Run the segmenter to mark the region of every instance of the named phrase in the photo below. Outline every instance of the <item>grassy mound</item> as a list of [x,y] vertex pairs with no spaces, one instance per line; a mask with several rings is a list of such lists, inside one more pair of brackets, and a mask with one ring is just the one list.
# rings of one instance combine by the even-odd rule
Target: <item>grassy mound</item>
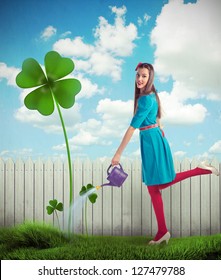
[[38,260],[42,259],[51,260],[82,260],[86,259],[91,260],[97,260],[101,259],[105,260],[142,260],[146,259],[155,260],[201,260],[206,259],[221,260],[221,234],[209,236],[198,236],[182,238],[172,238],[168,245],[163,244],[155,246],[148,246],[149,239],[143,236],[126,236],[122,237],[116,236],[92,236],[72,235],[69,239],[65,234],[50,226],[38,224],[27,223],[11,228],[0,228],[0,259],[6,259],[29,260],[33,259]]

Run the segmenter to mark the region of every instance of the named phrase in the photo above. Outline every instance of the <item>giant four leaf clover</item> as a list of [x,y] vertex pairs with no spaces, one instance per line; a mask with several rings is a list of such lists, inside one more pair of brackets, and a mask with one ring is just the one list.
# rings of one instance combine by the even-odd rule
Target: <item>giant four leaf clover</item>
[[67,109],[73,106],[75,102],[75,95],[81,90],[81,86],[80,82],[76,79],[60,79],[71,73],[74,69],[74,64],[72,60],[68,58],[61,57],[58,53],[54,51],[49,51],[45,56],[45,64],[46,76],[44,73],[40,65],[35,59],[31,58],[26,59],[23,63],[22,67],[22,71],[17,75],[16,80],[17,85],[22,88],[28,88],[39,87],[27,95],[24,101],[25,105],[28,109],[34,110],[38,110],[42,115],[49,115],[53,113],[54,109],[54,103],[56,102],[62,107]]
[[69,171],[70,198],[69,201],[69,217],[68,230],[70,234],[71,218],[71,206],[73,197],[72,180],[72,168],[70,152],[67,134],[60,106],[66,109],[71,108],[75,102],[75,95],[79,93],[81,89],[81,82],[74,78],[62,79],[74,70],[74,62],[69,58],[64,58],[60,56],[60,54],[54,51],[50,51],[45,56],[45,67],[46,75],[44,72],[39,63],[35,59],[31,58],[26,59],[23,63],[21,72],[17,75],[16,80],[17,85],[22,88],[29,88],[38,87],[25,96],[24,103],[27,108],[31,110],[37,110],[41,114],[47,116],[53,114],[55,105],[56,105],[59,115],[64,135],[66,146],[68,159]]

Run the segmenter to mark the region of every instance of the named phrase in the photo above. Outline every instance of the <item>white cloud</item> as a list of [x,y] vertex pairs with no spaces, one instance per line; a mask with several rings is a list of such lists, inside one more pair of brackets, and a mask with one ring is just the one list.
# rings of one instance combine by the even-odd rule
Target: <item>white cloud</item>
[[199,134],[197,137],[198,144],[199,142],[201,144],[205,139],[204,135],[203,134]]
[[54,49],[63,55],[68,56],[87,58],[90,57],[94,50],[94,46],[84,43],[82,37],[76,37],[76,38],[72,40],[69,38],[61,39],[54,44],[53,47]]
[[131,115],[132,110],[133,106],[133,101],[131,100],[126,101],[118,100],[112,100],[108,98],[106,98],[99,101],[96,111],[100,114],[103,114],[103,119],[115,119],[128,117],[129,113]]
[[53,45],[53,49],[63,55],[72,56],[77,66],[78,71],[84,71],[88,74],[111,77],[113,81],[117,81],[121,79],[121,70],[123,63],[123,58],[131,55],[135,46],[134,41],[138,38],[137,29],[135,25],[131,23],[127,25],[125,21],[126,7],[122,6],[121,8],[113,7],[109,7],[115,16],[114,23],[110,24],[103,16],[99,17],[99,22],[94,31],[94,41],[91,45],[84,42],[84,38],[80,37],[76,37],[73,39],[68,38],[59,40]]
[[207,109],[201,104],[186,104],[180,101],[173,93],[173,92],[170,94],[166,92],[159,93],[162,105],[163,113],[162,123],[176,124],[187,125],[191,125],[203,122],[205,118],[207,113]]
[[221,140],[220,140],[216,142],[210,147],[209,152],[209,153],[214,154],[221,154]]
[[72,32],[71,31],[67,31],[63,33],[62,32],[61,37],[63,37],[63,38],[72,34]]
[[146,12],[143,17],[144,19],[145,24],[146,23],[150,20],[151,16],[149,16]]
[[82,130],[80,130],[80,132],[70,140],[70,144],[72,145],[83,146],[87,145],[86,146],[90,145],[99,144],[100,141],[98,137],[93,135],[92,133]]
[[50,25],[51,26],[46,27],[42,32],[41,35],[41,39],[45,40],[46,41],[52,37],[52,36],[56,34],[57,30],[56,28]]
[[206,111],[206,110],[201,104],[189,105],[191,104],[186,105],[180,104],[182,103],[177,103],[173,102],[171,105],[171,102],[167,108],[168,110],[165,115],[164,118],[165,123],[176,124],[187,125],[191,125],[203,122],[205,117]]
[[182,151],[176,151],[178,152],[174,152],[174,156],[177,157],[184,157],[186,154],[186,152]]
[[140,27],[143,23],[143,21],[139,16],[137,22]]
[[99,101],[96,108],[96,112],[100,119],[98,120],[94,119],[90,119],[84,123],[80,123],[76,125],[75,130],[79,130],[82,135],[82,131],[89,133],[94,136],[93,137],[90,138],[97,137],[97,143],[103,143],[103,145],[108,145],[111,143],[112,139],[121,138],[126,130],[128,125],[129,125],[128,121],[132,117],[131,112],[132,112],[133,100],[125,101],[117,100],[113,100],[106,98]]
[[123,57],[131,55],[135,45],[133,42],[137,37],[137,29],[135,25],[131,23],[128,25],[125,24],[124,14],[126,14],[126,6],[121,7],[123,8],[111,7],[112,12],[116,14],[115,21],[114,25],[109,24],[107,20],[103,17],[99,17],[99,24],[96,28],[94,34],[95,38],[97,39],[96,44],[98,47],[115,55]]
[[[125,102],[118,100],[113,101],[109,99],[104,99],[99,101],[95,112],[100,116],[100,120],[93,119],[89,119],[85,122],[81,122],[80,105],[76,102],[74,106],[68,110],[62,109],[62,112],[67,130],[75,135],[69,139],[71,151],[76,150],[76,146],[102,145],[106,146],[112,144],[112,137],[121,137],[127,127],[128,123],[127,123],[132,111],[132,101]],[[35,110],[28,110],[24,105],[14,112],[14,116],[16,119],[22,122],[28,123],[43,130],[48,133],[62,133],[62,129],[57,111],[55,110],[53,114],[46,117],[41,115]],[[53,147],[54,150],[61,151],[66,149],[65,143]],[[26,89],[21,95],[21,101],[24,99],[28,92]]]
[[133,105],[133,101],[131,100],[126,101],[118,100],[112,100],[108,98],[105,99],[101,100],[100,100],[96,109],[96,111],[100,116],[103,123],[103,124],[100,130],[100,135],[104,135],[110,137],[122,137],[129,123],[130,118],[132,118]]
[[151,42],[156,46],[155,55],[155,68],[157,73],[164,77],[172,76],[173,79],[182,83],[186,88],[196,92],[197,96],[204,94],[207,99],[221,99],[221,94],[220,90],[221,86],[221,47],[221,19],[220,15],[221,5],[221,0],[200,0],[193,4],[185,4],[179,0],[174,0],[163,6],[161,14],[157,17],[156,25],[151,34]]
[[10,153],[10,151],[8,150],[4,150],[0,152],[0,157],[2,157]]
[[140,148],[137,149],[130,155],[136,157],[141,157],[141,155]]
[[[30,123],[34,124],[35,127],[37,123],[38,124],[44,123],[44,117],[36,111],[34,110],[28,110],[24,105],[15,111],[14,116],[16,119],[22,122]],[[45,118],[46,120],[46,117]]]
[[[62,133],[62,130],[61,123],[56,109],[53,114],[49,116],[45,116],[41,115],[38,111],[34,110],[28,110],[24,105],[15,111],[14,116],[16,119],[22,122],[28,123],[43,130],[48,133]],[[76,104],[71,108],[67,110],[63,109],[61,109],[67,131],[72,131],[74,128],[75,124],[81,120],[80,111],[80,106],[78,103],[74,103]]]
[[137,21],[139,26],[142,26],[143,24],[146,25],[149,20],[150,20],[151,16],[149,16],[146,12],[143,17],[144,18],[138,17],[138,20]]
[[[95,112],[99,115],[99,120],[95,119],[88,119],[87,121],[76,124],[73,131],[77,133],[73,137],[69,139],[70,146],[78,146],[101,145],[108,146],[112,144],[113,139],[118,139],[122,137],[126,130],[129,125],[128,121],[132,116],[131,114],[133,106],[133,100],[126,101],[116,100],[111,100],[106,98],[99,101]],[[64,150],[66,145],[62,144],[55,147],[55,149]]]
[[191,144],[191,142],[185,141],[183,143],[184,146],[189,147]]
[[89,79],[82,75],[84,74],[78,74],[74,77],[77,78],[79,80],[80,80],[82,87],[80,92],[76,96],[76,100],[78,100],[82,98],[87,98],[87,99],[92,97],[93,96],[97,95],[101,95],[105,92],[105,88],[104,87],[100,88],[99,87],[96,83],[92,83],[90,79]]
[[122,17],[126,14],[127,10],[125,6],[124,5],[120,8],[115,7],[117,6],[109,6],[109,7],[112,11],[112,13],[115,13],[117,17],[117,20],[121,22],[122,21],[123,21]]
[[112,56],[108,53],[94,52],[91,57],[89,61],[89,62],[91,65],[91,70],[89,70],[89,73],[100,76],[108,76],[112,77],[113,81],[117,81],[120,80],[121,76],[121,66],[123,62],[123,60],[121,59],[117,59]]
[[20,70],[20,69],[13,67],[9,67],[4,63],[0,62],[0,82],[2,79],[6,79],[7,80],[7,84],[11,86],[16,86],[16,82],[15,81],[16,77]]
[[[162,122],[171,124],[190,125],[201,123],[204,121],[208,113],[206,107],[199,103],[195,103],[195,105],[193,101],[197,98],[197,92],[188,88],[186,88],[184,84],[177,81],[173,83],[173,87],[171,93],[165,92],[160,92],[159,95],[161,100],[163,112],[163,117]],[[190,100],[192,101],[190,104]]]
[[31,148],[20,148],[22,149],[14,150],[5,150],[0,152],[0,157],[7,158],[25,158],[29,157],[33,155],[33,149]]

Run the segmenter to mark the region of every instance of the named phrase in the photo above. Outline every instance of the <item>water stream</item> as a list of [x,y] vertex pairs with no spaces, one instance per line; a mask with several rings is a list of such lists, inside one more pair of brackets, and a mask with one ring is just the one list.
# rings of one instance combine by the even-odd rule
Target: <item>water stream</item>
[[[90,195],[93,193],[94,193],[98,190],[95,188],[92,189],[88,191],[83,195],[82,196],[78,195],[75,199],[73,203],[70,208],[71,208],[72,217],[71,230],[72,233],[82,233],[83,231],[83,225],[85,229],[84,219],[85,205],[85,204],[88,198],[88,202],[90,203],[88,197]],[[69,208],[64,210],[64,221],[63,223],[65,232],[68,232],[68,222],[69,212]]]

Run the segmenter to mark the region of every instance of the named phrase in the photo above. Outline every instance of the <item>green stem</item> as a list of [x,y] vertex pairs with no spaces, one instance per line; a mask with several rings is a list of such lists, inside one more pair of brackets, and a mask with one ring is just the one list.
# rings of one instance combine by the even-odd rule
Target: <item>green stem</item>
[[58,226],[61,233],[61,230],[59,220],[58,214],[55,208],[55,213],[57,218],[58,224]]
[[72,167],[70,151],[68,139],[64,122],[60,108],[60,107],[54,95],[53,95],[55,102],[59,115],[63,130],[64,137],[65,139],[67,154],[68,159],[69,173],[69,184],[70,188],[69,201],[69,213],[68,228],[68,232],[70,236],[71,228],[71,224],[72,214],[71,207],[73,199],[72,179]]
[[88,238],[88,233],[87,220],[87,198],[86,196],[85,209],[85,224],[86,234]]

